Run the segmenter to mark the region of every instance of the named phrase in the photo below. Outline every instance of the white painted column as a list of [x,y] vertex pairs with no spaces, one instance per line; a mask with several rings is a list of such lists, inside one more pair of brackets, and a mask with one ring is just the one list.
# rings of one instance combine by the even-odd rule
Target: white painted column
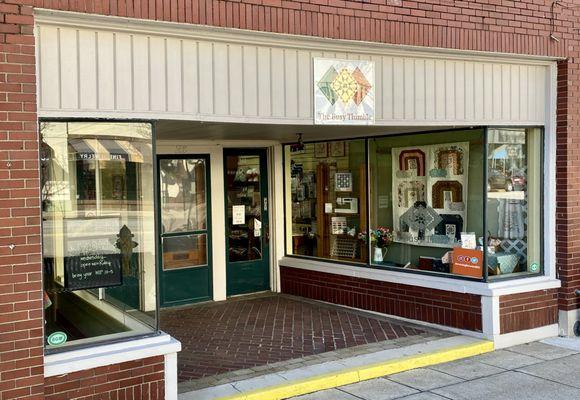
[[272,291],[281,292],[280,277],[280,267],[279,262],[285,254],[285,222],[284,203],[283,146],[279,144],[272,147],[271,156],[271,172],[273,179],[270,180],[272,185],[270,211],[271,223],[270,221],[272,235],[271,240],[272,265],[271,272],[271,285]]
[[213,291],[213,301],[226,300],[226,224],[225,211],[224,168],[223,147],[218,145],[212,148],[210,154],[211,188],[211,221],[212,243],[212,269]]

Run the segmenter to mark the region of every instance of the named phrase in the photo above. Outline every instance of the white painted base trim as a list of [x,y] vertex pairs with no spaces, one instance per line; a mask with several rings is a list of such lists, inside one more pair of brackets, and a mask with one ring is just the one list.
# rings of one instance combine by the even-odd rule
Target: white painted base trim
[[164,333],[156,336],[91,347],[77,350],[73,350],[55,354],[48,355],[44,357],[44,377],[48,377],[68,374],[74,372],[141,359],[156,356],[174,354],[181,350],[181,343],[175,339]]
[[341,264],[312,259],[289,257],[283,257],[278,265],[290,267],[361,278],[429,288],[461,293],[467,293],[492,297],[561,287],[560,280],[545,276],[541,276],[497,282],[480,282],[447,278],[443,277],[409,273],[387,270],[374,269],[350,265]]
[[563,310],[559,310],[559,336],[563,336],[574,337],[574,330],[573,332],[574,324],[578,321],[580,321],[580,308],[579,309],[567,311]]
[[517,345],[531,342],[545,339],[558,336],[558,324],[554,324],[546,326],[522,331],[520,331],[495,336],[493,340],[495,349],[500,349]]
[[167,354],[166,353],[164,362],[165,380],[165,400],[177,400],[178,394],[178,382],[177,359],[177,352],[173,353]]

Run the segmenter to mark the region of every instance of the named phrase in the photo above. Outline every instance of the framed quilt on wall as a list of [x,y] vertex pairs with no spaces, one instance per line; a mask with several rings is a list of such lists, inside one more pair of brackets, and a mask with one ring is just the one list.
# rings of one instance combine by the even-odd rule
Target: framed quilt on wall
[[[457,142],[432,145],[392,148],[392,176],[393,218],[395,231],[407,232],[399,236],[407,238],[397,241],[412,242],[422,241],[431,242],[431,236],[437,237],[432,242],[442,244],[441,239],[449,240],[450,247],[459,236],[460,231],[467,225],[467,199],[469,155],[469,142]],[[418,204],[425,206],[440,216],[440,222],[434,227],[420,234],[411,228],[407,220],[409,215],[408,210]]]

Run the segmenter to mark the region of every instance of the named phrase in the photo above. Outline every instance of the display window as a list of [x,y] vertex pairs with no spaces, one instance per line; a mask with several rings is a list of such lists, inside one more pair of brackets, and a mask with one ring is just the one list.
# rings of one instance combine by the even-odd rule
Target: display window
[[365,140],[350,140],[304,144],[304,149],[293,153],[291,147],[286,147],[286,156],[287,166],[286,173],[288,201],[291,219],[289,226],[291,230],[288,236],[289,253],[293,254],[360,263],[366,263],[368,259],[368,247],[365,240],[365,233],[367,229],[367,211],[366,146]]
[[45,337],[47,350],[148,333],[157,330],[154,205],[152,126],[146,123],[64,122],[41,122],[41,183]]
[[542,273],[541,213],[542,161],[543,142],[541,129],[487,129],[482,128],[386,136],[337,142],[306,143],[298,152],[295,146],[286,146],[287,254],[355,262],[374,268],[443,275],[479,280],[521,276]]
[[488,234],[487,259],[489,267],[488,271],[490,279],[497,279],[504,276],[523,276],[540,273],[543,269],[542,260],[543,255],[542,250],[542,175],[543,171],[542,162],[543,137],[541,129],[524,129],[505,128],[501,129],[489,129],[487,139],[487,190],[486,229]]

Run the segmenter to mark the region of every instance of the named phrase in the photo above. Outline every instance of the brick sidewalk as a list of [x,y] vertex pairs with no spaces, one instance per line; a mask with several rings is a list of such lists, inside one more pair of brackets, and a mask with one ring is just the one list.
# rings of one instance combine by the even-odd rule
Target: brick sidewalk
[[423,334],[425,330],[409,325],[343,308],[276,294],[268,294],[234,299],[216,303],[206,303],[185,308],[161,311],[161,329],[182,342],[182,350],[178,356],[179,378],[181,382],[307,356],[362,345]]

